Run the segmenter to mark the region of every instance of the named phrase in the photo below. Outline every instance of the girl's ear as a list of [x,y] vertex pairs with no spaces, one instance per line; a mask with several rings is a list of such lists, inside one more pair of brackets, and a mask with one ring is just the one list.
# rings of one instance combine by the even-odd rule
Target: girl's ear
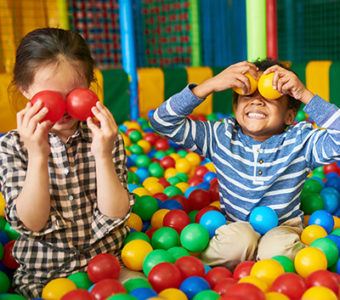
[[19,87],[19,91],[24,95],[24,97],[30,100],[30,95],[27,90],[28,89],[25,89],[21,87]]

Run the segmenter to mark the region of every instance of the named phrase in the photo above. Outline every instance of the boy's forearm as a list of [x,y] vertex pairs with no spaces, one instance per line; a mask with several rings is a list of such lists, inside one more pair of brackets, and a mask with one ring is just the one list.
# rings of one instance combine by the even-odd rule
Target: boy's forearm
[[306,88],[304,92],[303,91],[302,95],[300,99],[297,100],[299,100],[305,104],[308,104],[311,99],[313,98],[314,94]]
[[212,87],[211,89],[210,79],[207,80],[202,83],[203,84],[198,85],[192,89],[192,93],[197,97],[203,99],[204,99],[208,96],[213,92]]

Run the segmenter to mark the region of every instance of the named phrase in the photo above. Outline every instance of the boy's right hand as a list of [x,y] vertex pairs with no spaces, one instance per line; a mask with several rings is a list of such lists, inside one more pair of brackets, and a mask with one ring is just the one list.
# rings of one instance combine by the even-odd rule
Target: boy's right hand
[[48,141],[48,133],[54,124],[50,121],[46,121],[39,123],[46,115],[49,110],[44,106],[41,110],[42,102],[38,101],[33,105],[29,102],[24,109],[17,113],[17,128],[21,138],[22,139],[30,157],[38,158],[39,157],[47,157],[50,152],[50,147]]
[[248,73],[252,76],[257,80],[258,76],[257,71],[258,69],[255,64],[245,61],[231,65],[227,68],[215,76],[207,80],[201,84],[195,87],[192,91],[197,97],[202,98],[206,98],[210,94],[214,92],[219,92],[231,88],[240,88],[244,93],[248,93],[250,89],[250,83],[249,78],[244,75]]

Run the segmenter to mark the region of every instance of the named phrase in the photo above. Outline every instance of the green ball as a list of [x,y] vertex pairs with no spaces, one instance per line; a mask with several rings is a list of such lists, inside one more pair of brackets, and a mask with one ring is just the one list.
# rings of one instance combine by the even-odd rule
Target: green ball
[[301,210],[304,211],[305,214],[310,215],[315,211],[324,209],[324,201],[321,195],[317,193],[307,192],[302,192],[300,197],[301,205]]
[[134,131],[131,131],[128,135],[130,139],[131,142],[134,143],[135,143],[142,139],[142,134],[141,132],[137,130],[132,130]]
[[177,154],[183,158],[185,158],[188,153],[186,150],[182,149],[181,148],[178,152],[177,150]]
[[174,263],[174,259],[171,255],[170,253],[163,249],[156,249],[148,253],[143,262],[143,266],[142,266],[144,274],[147,276],[153,267],[158,264],[163,262],[167,262]]
[[135,231],[130,233],[129,233],[126,238],[124,242],[124,246],[125,245],[129,242],[133,240],[140,239],[140,240],[144,240],[149,243],[151,244],[151,242],[149,236],[143,232]]
[[0,217],[0,230],[4,230],[5,226],[7,222],[5,219],[6,218]]
[[218,119],[215,113],[210,113],[212,114],[207,115],[207,120],[212,121],[218,121]]
[[4,272],[0,271],[0,294],[7,293],[10,287],[10,280],[8,276]]
[[310,246],[313,247],[320,249],[325,255],[327,259],[328,265],[328,267],[330,267],[336,263],[339,257],[339,251],[337,246],[334,241],[325,237],[323,238],[319,238],[313,241]]
[[107,300],[136,300],[138,299],[133,296],[128,294],[116,294],[111,296],[107,298],[105,299]]
[[222,296],[216,292],[212,290],[205,290],[198,292],[193,298],[193,300],[216,300],[220,298]]
[[305,183],[304,182],[303,190],[304,192],[319,193],[320,193],[322,189],[322,185],[321,184],[318,180],[312,179],[307,179]]
[[154,158],[161,159],[166,156],[167,156],[167,153],[164,151],[160,151],[162,150],[155,152],[154,157]]
[[175,185],[178,183],[182,182],[181,181],[178,177],[174,176],[171,177],[166,180],[170,183],[170,184],[174,186]]
[[163,191],[163,193],[167,195],[170,199],[171,198],[176,195],[183,195],[183,193],[181,189],[176,186],[170,186],[166,187]]
[[298,110],[297,114],[295,120],[296,118],[296,121],[300,122],[305,120],[306,119],[306,115],[304,111],[301,109],[299,110]]
[[335,235],[340,236],[340,228],[338,228],[334,229],[331,233],[333,235]]
[[151,164],[151,160],[148,156],[144,154],[139,154],[141,155],[138,155],[135,161],[137,167],[147,167]]
[[1,242],[0,245],[0,262],[2,260],[4,253],[4,248]]
[[147,195],[142,195],[144,196],[136,197],[134,206],[132,208],[132,212],[136,213],[139,217],[140,216],[143,221],[147,221],[151,220],[152,215],[157,211],[159,207],[157,199],[151,196]]
[[202,225],[197,223],[193,223],[184,227],[180,235],[180,241],[182,246],[186,249],[191,252],[199,252],[204,250],[208,245],[210,239],[209,238],[209,233],[207,229]]
[[278,255],[271,258],[273,259],[280,263],[284,269],[285,273],[296,273],[294,263],[291,259],[286,256],[282,255]]
[[129,293],[135,289],[143,287],[150,288],[152,288],[151,284],[146,280],[148,279],[138,278],[134,278],[127,280],[123,285],[125,288],[127,293]]
[[190,221],[190,223],[195,223],[195,219],[198,212],[198,210],[193,210],[188,213],[188,214]]
[[167,250],[172,247],[179,246],[179,236],[178,232],[174,229],[170,227],[161,227],[154,232],[151,239],[151,244],[154,250],[155,249],[163,249]]
[[77,272],[68,276],[67,279],[71,280],[77,287],[79,289],[83,289],[88,290],[92,285],[93,284],[89,278],[86,272]]
[[23,296],[16,294],[6,294],[2,296],[0,294],[0,299],[3,300],[25,300],[27,299]]
[[159,178],[163,176],[164,174],[164,170],[162,166],[157,162],[153,162],[149,165],[148,169],[148,173],[149,171],[150,176]]
[[138,184],[139,182],[139,180],[138,176],[134,173],[130,171],[128,171],[128,177],[127,182],[130,183],[134,183]]
[[188,181],[189,177],[186,173],[180,172],[178,172],[175,176],[175,177],[179,178],[181,182],[186,182]]
[[10,240],[16,240],[20,235],[19,233],[12,228],[8,222],[5,225],[4,231],[5,231],[8,236]]
[[175,261],[181,257],[186,256],[190,256],[190,255],[189,251],[184,248],[179,246],[174,246],[176,247],[169,248],[167,251],[171,254]]
[[165,151],[167,155],[169,155],[173,153],[176,153],[176,150],[172,147],[170,147]]
[[127,148],[131,151],[131,153],[139,155],[144,154],[144,150],[143,149],[140,145],[136,144],[133,144]]

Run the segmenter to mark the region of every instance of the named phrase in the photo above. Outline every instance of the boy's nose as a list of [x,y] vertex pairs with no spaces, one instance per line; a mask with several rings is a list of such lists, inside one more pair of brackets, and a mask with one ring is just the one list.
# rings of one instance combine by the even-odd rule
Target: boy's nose
[[251,102],[251,104],[256,105],[264,105],[264,99],[258,91],[256,91],[256,92],[253,96]]

